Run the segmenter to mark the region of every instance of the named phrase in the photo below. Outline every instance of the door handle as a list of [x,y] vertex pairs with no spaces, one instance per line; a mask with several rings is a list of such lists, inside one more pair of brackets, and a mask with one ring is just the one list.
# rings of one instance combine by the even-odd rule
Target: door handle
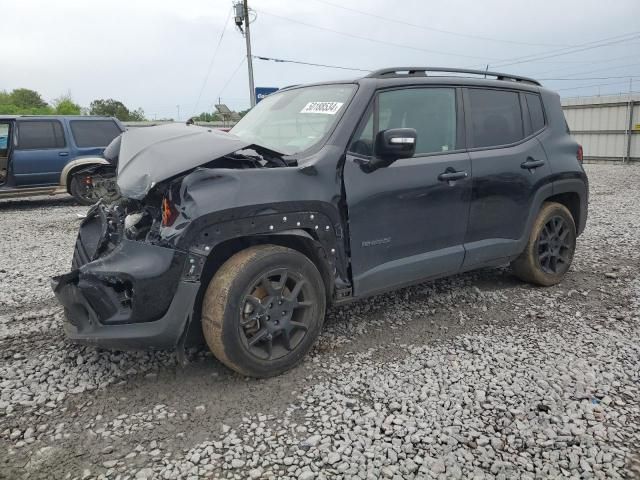
[[521,163],[521,168],[526,169],[532,170],[539,167],[543,166],[546,162],[543,160],[536,160],[531,157],[528,157],[525,162]]
[[70,154],[67,152],[59,152],[59,156],[67,156]]
[[468,175],[469,174],[465,171],[445,171],[438,176],[438,180],[441,181],[445,181],[450,182],[462,179],[467,177]]

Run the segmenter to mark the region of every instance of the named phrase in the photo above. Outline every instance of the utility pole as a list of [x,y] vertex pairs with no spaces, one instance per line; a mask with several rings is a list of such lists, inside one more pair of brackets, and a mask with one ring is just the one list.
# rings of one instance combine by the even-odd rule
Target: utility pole
[[[235,23],[245,37],[246,45],[246,51],[248,70],[250,97],[250,103],[251,107],[255,106],[255,97],[254,82],[252,58],[251,48],[250,27],[249,13],[248,0],[243,0],[234,5],[234,19]],[[243,23],[244,25],[244,31],[243,28]]]
[[631,140],[633,125],[634,110],[633,91],[633,79],[631,76],[629,79],[629,87],[628,110],[628,123],[626,132],[626,147],[625,156],[623,159],[623,163],[625,163],[625,157],[627,163],[630,163],[631,159],[631,147],[632,143]]

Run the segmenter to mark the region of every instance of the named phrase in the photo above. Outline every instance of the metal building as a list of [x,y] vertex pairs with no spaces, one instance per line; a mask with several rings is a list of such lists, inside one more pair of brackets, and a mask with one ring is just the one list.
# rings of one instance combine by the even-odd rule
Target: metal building
[[568,98],[562,100],[563,110],[573,137],[583,146],[585,162],[621,162],[625,163],[640,162],[640,94],[624,94],[613,96],[603,96]]

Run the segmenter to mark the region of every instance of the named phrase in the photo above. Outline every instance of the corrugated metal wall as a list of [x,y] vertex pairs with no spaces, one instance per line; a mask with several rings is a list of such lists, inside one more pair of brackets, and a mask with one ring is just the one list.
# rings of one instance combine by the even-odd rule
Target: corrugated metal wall
[[596,161],[640,162],[640,95],[633,95],[601,96],[562,99],[562,104],[566,119],[574,137],[583,147],[586,161],[598,162]]

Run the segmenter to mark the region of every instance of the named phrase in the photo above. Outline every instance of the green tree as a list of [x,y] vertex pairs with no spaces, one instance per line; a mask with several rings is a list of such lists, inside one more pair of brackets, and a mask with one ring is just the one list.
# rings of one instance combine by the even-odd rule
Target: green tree
[[194,118],[195,121],[207,122],[222,121],[222,118],[216,113],[202,112],[202,113],[195,117]]
[[145,119],[143,110],[139,109],[131,111],[120,101],[112,99],[96,99],[90,103],[90,114],[93,115],[110,116],[115,117],[122,121],[144,121]]
[[33,90],[22,88],[12,90],[10,95],[11,103],[22,109],[36,109],[49,107],[49,105],[44,101],[39,93]]
[[81,115],[81,109],[80,105],[75,103],[72,99],[70,94],[66,94],[59,97],[53,101],[54,108],[56,114],[63,115]]
[[146,116],[145,118],[144,111],[140,108],[137,109],[132,111],[130,111],[129,117],[129,121],[146,121]]
[[6,90],[2,90],[1,92],[0,90],[0,105],[6,105],[11,104],[11,96]]
[[39,93],[28,89],[16,89],[11,92],[4,91],[0,91],[0,114],[10,114],[14,115],[23,114],[46,115],[53,113],[52,109],[42,98]]

